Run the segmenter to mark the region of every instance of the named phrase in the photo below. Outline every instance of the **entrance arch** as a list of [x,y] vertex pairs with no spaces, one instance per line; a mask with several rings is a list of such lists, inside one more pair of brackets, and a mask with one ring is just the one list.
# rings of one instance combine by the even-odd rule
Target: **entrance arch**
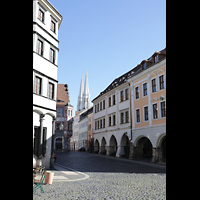
[[115,156],[116,156],[117,148],[117,141],[114,135],[112,135],[110,139],[110,142],[108,155]]
[[135,157],[142,158],[152,158],[152,153],[153,147],[151,142],[147,137],[143,136],[144,137],[140,137],[137,141],[135,149]]
[[121,156],[127,157],[125,158],[129,158],[130,146],[129,138],[128,138],[127,134],[124,134],[121,139],[121,154],[120,152]]
[[95,153],[99,153],[99,145],[100,147],[99,142],[96,138],[94,145],[94,151]]
[[62,137],[59,137],[55,138],[55,148],[56,150],[60,150],[63,149],[63,138]]
[[164,134],[159,138],[157,147],[158,151],[158,157],[159,161],[167,162],[166,161],[166,134]]

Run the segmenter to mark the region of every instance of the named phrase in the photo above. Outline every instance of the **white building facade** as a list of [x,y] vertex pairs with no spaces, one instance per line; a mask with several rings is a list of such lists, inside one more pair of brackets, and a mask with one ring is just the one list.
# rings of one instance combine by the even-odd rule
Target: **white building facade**
[[60,14],[53,6],[49,1],[45,0],[33,0],[33,154],[42,160],[42,165],[46,168],[50,168],[50,164],[52,159],[53,153],[52,149],[53,145],[52,141],[52,137],[54,133],[56,114],[56,105],[57,79],[57,70],[58,50],[58,30],[62,20],[62,16]]
[[130,98],[129,85],[127,82],[123,83],[117,87],[116,84],[119,84],[121,77],[114,80],[112,84],[103,92],[96,98],[92,101],[94,107],[93,111],[94,119],[93,123],[94,125],[94,151],[102,154],[111,155],[115,155],[116,157],[127,156],[129,153],[129,149],[125,148],[129,145],[129,141],[131,137],[130,102]]

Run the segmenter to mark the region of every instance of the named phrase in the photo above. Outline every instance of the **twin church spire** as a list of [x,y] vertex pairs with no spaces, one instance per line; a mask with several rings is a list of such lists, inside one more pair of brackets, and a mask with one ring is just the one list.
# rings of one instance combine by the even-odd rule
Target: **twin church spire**
[[90,102],[90,98],[89,87],[88,83],[87,70],[86,72],[85,81],[84,90],[83,87],[83,75],[81,78],[80,90],[79,93],[77,107],[77,111],[79,111],[90,108],[91,107]]

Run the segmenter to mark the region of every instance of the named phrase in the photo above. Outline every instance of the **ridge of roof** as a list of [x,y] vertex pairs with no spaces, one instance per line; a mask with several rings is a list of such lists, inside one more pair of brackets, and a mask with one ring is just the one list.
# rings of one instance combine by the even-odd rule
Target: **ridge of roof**
[[[166,55],[166,47],[160,51],[155,51],[154,54],[153,54],[146,60],[142,60],[138,65],[127,72],[119,77],[114,79],[114,82],[113,80],[109,86],[108,84],[108,87],[104,90],[96,97],[92,100],[92,102],[104,94],[110,91],[116,87],[117,87],[122,84],[126,82],[127,80],[128,79],[136,75],[142,71],[143,71],[141,67],[141,64],[145,62],[150,62],[152,63],[148,68],[152,67],[155,63],[154,64],[151,60],[153,56],[157,54]],[[159,62],[161,61],[160,59]]]

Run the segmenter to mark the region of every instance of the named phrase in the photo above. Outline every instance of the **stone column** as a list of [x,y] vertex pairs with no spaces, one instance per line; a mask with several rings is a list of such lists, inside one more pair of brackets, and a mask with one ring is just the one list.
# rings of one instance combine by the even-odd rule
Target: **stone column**
[[54,148],[54,143],[55,129],[55,125],[56,117],[53,117],[52,124],[52,131],[51,146],[51,153],[50,164],[50,168],[53,168],[54,166],[54,160],[53,156]]
[[121,157],[121,151],[123,147],[119,146],[118,146],[116,154],[116,157]]
[[44,116],[46,115],[42,114],[40,116],[40,137],[39,152],[39,159],[43,158],[42,157],[42,151],[43,137],[43,124]]
[[134,147],[133,142],[130,142],[130,146],[129,159],[133,159],[134,158],[133,154],[134,156]]
[[158,162],[158,157],[159,159],[158,154],[159,153],[157,148],[153,148],[152,151],[152,158],[151,162]]

